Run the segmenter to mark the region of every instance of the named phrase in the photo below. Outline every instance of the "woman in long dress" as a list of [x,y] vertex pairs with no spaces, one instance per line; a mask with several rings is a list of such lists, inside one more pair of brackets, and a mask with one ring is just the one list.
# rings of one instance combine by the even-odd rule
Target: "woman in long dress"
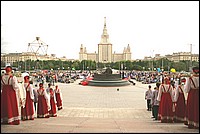
[[[19,125],[20,123],[20,119],[18,107],[18,104],[16,92],[18,92],[19,88],[18,82],[16,76],[13,76],[12,73],[12,68],[11,66],[7,66],[5,70],[6,70],[6,74],[1,77],[1,124]],[[20,97],[19,99],[21,99]]]
[[57,109],[55,108],[57,108],[56,104],[55,93],[51,87],[50,90],[50,94],[49,92],[50,97],[50,101],[51,109],[49,112],[50,117],[57,117]]
[[49,118],[50,104],[49,98],[46,92],[46,91],[43,86],[43,83],[40,83],[39,85],[39,89],[37,91],[38,95],[38,99],[37,112],[37,118]]
[[61,110],[63,107],[62,95],[61,91],[58,87],[58,85],[56,85],[55,92],[56,99],[57,105],[58,110]]
[[173,121],[173,115],[174,117],[173,110],[173,88],[171,84],[169,84],[169,78],[167,77],[164,78],[164,83],[159,86],[159,90],[157,99],[159,102],[159,111],[158,115],[160,120],[161,120],[161,123],[172,123]]
[[193,67],[193,75],[190,77],[186,79],[186,83],[184,88],[186,92],[187,93],[188,93],[186,108],[185,123],[185,125],[188,125],[188,128],[194,128],[199,129],[199,67]]
[[24,87],[26,91],[26,94],[25,107],[21,107],[21,119],[24,120],[34,120],[34,107],[33,102],[34,98],[33,89],[32,85],[29,83],[29,76],[25,76],[24,79]]
[[181,82],[176,86],[175,96],[174,98],[175,102],[175,106],[176,104],[175,109],[174,122],[184,122],[185,113],[186,105],[185,101],[184,88],[184,84],[185,83]]

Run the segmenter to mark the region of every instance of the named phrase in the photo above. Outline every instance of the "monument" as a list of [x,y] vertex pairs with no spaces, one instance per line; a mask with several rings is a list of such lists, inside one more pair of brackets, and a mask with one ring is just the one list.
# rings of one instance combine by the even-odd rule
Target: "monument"
[[110,67],[106,67],[106,70],[100,74],[94,74],[94,78],[93,80],[89,80],[88,83],[89,86],[125,86],[130,85],[130,82],[127,80],[123,80],[120,75],[121,74],[112,74],[112,69]]

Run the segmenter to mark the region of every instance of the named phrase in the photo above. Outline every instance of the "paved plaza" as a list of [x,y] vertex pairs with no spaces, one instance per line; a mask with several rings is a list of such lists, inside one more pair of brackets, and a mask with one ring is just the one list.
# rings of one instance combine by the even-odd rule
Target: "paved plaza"
[[[1,132],[4,133],[199,133],[199,129],[189,129],[182,123],[160,123],[160,121],[153,121],[151,111],[147,111],[146,102],[144,98],[144,94],[148,87],[148,84],[142,84],[137,81],[135,86],[132,85],[120,87],[106,87],[84,86],[78,84],[80,80],[78,80],[73,83],[68,84],[60,83],[56,83],[62,91],[63,97],[63,104],[64,108],[58,112],[58,117],[42,118],[36,118],[32,121],[21,121],[19,125],[1,125]],[[153,89],[155,86],[155,84],[151,84]],[[116,90],[119,88],[119,91]]]

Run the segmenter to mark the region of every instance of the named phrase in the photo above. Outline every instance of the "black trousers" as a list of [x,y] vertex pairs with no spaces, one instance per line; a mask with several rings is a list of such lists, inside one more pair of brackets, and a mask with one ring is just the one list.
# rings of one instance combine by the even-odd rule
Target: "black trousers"
[[159,105],[153,105],[152,109],[153,113],[153,115],[155,118],[156,121],[158,119],[158,115]]
[[151,109],[151,99],[147,99],[147,106],[149,112]]
[[35,111],[37,114],[36,108],[37,102],[34,102]]

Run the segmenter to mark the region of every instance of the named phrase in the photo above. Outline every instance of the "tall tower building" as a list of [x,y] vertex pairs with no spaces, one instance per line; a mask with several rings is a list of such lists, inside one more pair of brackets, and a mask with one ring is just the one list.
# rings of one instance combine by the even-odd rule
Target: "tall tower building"
[[112,45],[109,40],[109,36],[107,32],[106,23],[106,17],[104,17],[104,25],[103,32],[101,36],[101,40],[99,44],[98,45],[98,62],[103,62],[101,63],[106,62],[112,62]]
[[84,44],[81,44],[79,55],[79,59],[80,61],[85,60],[94,60],[94,61],[103,63],[114,62],[127,60],[131,60],[131,50],[129,44],[128,45],[128,46],[124,48],[123,53],[115,53],[115,51],[113,55],[112,50],[112,44],[110,43],[109,36],[107,32],[106,21],[106,17],[104,17],[104,21],[103,34],[102,32],[100,43],[98,45],[98,53],[87,53],[86,49],[87,48],[82,45]]
[[83,60],[87,60],[87,53],[86,46],[84,49],[83,44],[81,44],[79,55],[79,59],[82,61]]

